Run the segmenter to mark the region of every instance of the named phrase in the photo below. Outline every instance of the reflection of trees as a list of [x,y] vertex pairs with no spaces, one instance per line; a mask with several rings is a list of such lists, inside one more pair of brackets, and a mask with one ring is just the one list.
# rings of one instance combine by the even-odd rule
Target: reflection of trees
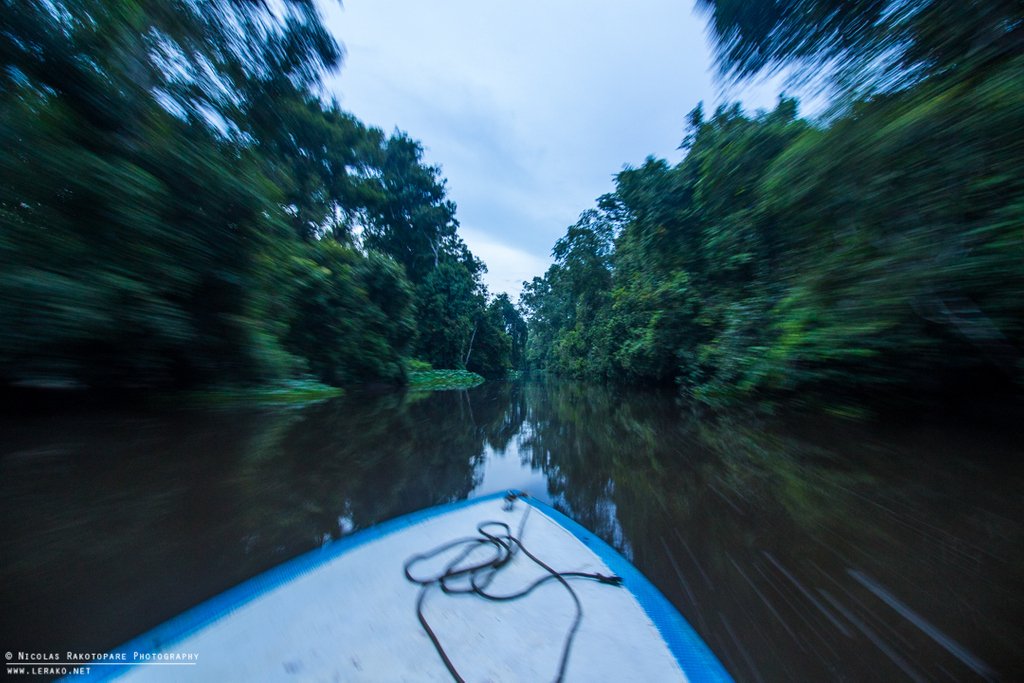
[[0,547],[6,560],[0,570],[2,605],[28,615],[17,622],[18,633],[0,633],[6,643],[25,650],[110,647],[244,579],[340,535],[418,509],[466,497],[476,484],[487,444],[502,449],[519,429],[524,411],[520,389],[499,383],[469,392],[441,392],[425,396],[364,393],[297,409],[165,415],[148,417],[102,416],[68,417],[11,425],[0,444],[0,474],[8,494],[0,500]]
[[500,454],[506,451],[510,443],[520,432],[527,413],[523,384],[519,382],[496,382],[488,385],[484,391],[475,391],[467,394],[467,398],[472,397],[474,414],[489,447]]
[[262,456],[254,452],[244,468],[244,486],[238,492],[247,501],[238,507],[252,517],[247,526],[258,531],[268,549],[284,542],[309,544],[406,513],[466,497],[477,484],[486,444],[503,445],[519,427],[510,423],[511,385],[499,384],[478,390],[437,392],[426,396],[411,394],[358,395],[306,409]]
[[[1020,570],[1022,555],[1019,448],[990,437],[957,440],[949,429],[879,432],[840,422],[768,422],[738,415],[696,418],[671,394],[565,383],[488,383],[476,389],[429,394],[365,393],[302,409],[145,416],[86,416],[0,424],[0,475],[7,495],[0,497],[0,603],[22,618],[0,621],[0,640],[22,650],[107,647],[320,542],[410,511],[467,496],[479,482],[488,451],[517,450],[525,465],[544,471],[554,503],[623,551],[675,602],[739,679],[831,680],[839,670],[852,679],[889,679],[903,674],[860,628],[868,629],[925,678],[940,678],[939,666],[959,676],[964,666],[887,608],[846,570],[856,568],[916,610],[931,623],[1003,673],[1022,640]],[[984,450],[991,462],[962,457]]]
[[[940,668],[963,673],[964,665],[892,612],[846,571],[855,567],[900,596],[939,628],[989,663],[1012,656],[1004,633],[1024,636],[1013,612],[1021,607],[1021,591],[1007,604],[991,586],[994,577],[1014,586],[1011,558],[1021,559],[1022,529],[1009,522],[1021,513],[1011,483],[972,465],[970,485],[949,473],[949,463],[961,463],[971,444],[933,435],[924,449],[921,433],[884,432],[843,422],[785,423],[738,415],[697,418],[672,395],[562,383],[527,385],[528,412],[523,451],[547,476],[555,503],[626,553],[679,607],[739,678],[774,680],[826,680],[840,670],[856,680],[905,676],[904,666],[927,678],[939,676]],[[992,615],[985,627],[963,626],[963,613]],[[898,659],[885,657],[874,641],[882,642]],[[995,505],[1005,510],[999,515],[985,513]]]
[[264,555],[279,547],[289,556],[311,545],[408,512],[467,497],[476,484],[487,443],[500,442],[512,428],[507,422],[509,391],[503,384],[485,391],[460,391],[438,392],[425,397],[412,394],[362,394],[307,408],[263,449],[251,449],[238,473],[235,494],[247,525],[258,537],[249,541],[262,546]]
[[8,641],[38,648],[107,647],[224,588],[224,583],[236,582],[258,567],[241,550],[242,538],[231,488],[234,473],[248,451],[287,426],[296,413],[275,414],[191,414],[112,416],[103,414],[27,420],[4,426],[0,466],[7,493],[0,501],[0,535],[5,561],[0,571],[2,602],[25,617],[1,622],[18,628]]

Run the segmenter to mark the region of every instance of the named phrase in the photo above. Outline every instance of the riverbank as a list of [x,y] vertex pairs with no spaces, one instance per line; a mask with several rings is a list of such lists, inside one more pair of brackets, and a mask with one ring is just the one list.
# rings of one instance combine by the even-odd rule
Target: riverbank
[[[0,388],[0,412],[52,412],[86,406],[99,407],[106,406],[113,407],[131,405],[160,409],[208,409],[250,406],[277,406],[300,405],[328,400],[346,394],[346,388],[328,385],[307,378],[286,380],[258,385],[226,385],[176,391],[135,388],[118,390],[102,389],[75,384],[49,385],[27,385]],[[486,379],[477,373],[464,370],[440,369],[408,370],[406,389],[422,392],[466,389],[481,385]],[[350,388],[382,385],[358,384]],[[396,389],[398,385],[386,385]]]
[[229,385],[177,391],[131,388],[114,390],[70,384],[57,386],[51,385],[8,386],[0,388],[0,413],[53,413],[85,407],[97,408],[106,407],[133,406],[160,410],[197,408],[202,409],[254,405],[299,405],[317,402],[340,396],[346,392],[343,388],[326,385],[311,379],[293,379],[258,385]]

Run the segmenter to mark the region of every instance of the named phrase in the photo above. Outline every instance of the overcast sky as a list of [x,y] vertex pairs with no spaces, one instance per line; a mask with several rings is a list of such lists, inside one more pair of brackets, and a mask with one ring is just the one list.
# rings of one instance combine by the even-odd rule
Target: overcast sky
[[492,293],[507,291],[516,299],[523,281],[542,274],[550,264],[553,243],[598,196],[613,189],[613,177],[625,164],[639,165],[649,154],[678,161],[686,114],[701,100],[708,111],[721,101],[740,99],[749,109],[774,107],[779,87],[776,83],[725,91],[713,81],[711,52],[703,18],[688,0],[433,0],[345,0],[343,6],[330,2],[324,7],[328,25],[347,50],[344,66],[328,85],[344,107],[366,122],[389,131],[399,127],[424,144],[428,162],[441,165],[450,196],[457,204],[463,239],[490,270],[484,279]]

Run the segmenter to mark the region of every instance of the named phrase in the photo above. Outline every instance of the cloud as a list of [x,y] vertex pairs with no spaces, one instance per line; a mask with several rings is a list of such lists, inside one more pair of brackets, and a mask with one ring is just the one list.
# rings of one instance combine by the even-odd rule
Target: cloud
[[[597,197],[614,189],[613,176],[626,164],[638,165],[650,154],[678,161],[686,114],[701,100],[709,111],[720,101],[743,98],[751,109],[775,104],[775,83],[740,90],[716,87],[710,74],[711,56],[703,18],[677,0],[633,0],[627,4],[588,0],[448,0],[432,3],[403,0],[345,0],[344,7],[328,1],[323,6],[328,26],[347,47],[346,66],[327,85],[345,107],[368,123],[390,130],[398,127],[424,143],[428,161],[441,165],[465,235],[474,232],[465,242],[489,265],[493,290],[503,291],[546,270],[552,245]],[[499,277],[510,270],[499,258],[523,267],[532,262],[535,271]]]
[[464,240],[474,254],[487,264],[488,271],[484,276],[485,283],[492,294],[507,292],[513,301],[517,300],[522,288],[522,282],[530,280],[536,275],[542,274],[549,265],[548,261],[537,257],[521,249],[499,241],[489,234],[462,227],[460,231]]

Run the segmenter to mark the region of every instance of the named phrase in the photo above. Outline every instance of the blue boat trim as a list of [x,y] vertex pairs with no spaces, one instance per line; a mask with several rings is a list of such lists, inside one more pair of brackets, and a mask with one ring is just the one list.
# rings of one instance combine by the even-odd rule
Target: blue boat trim
[[674,606],[640,571],[612,547],[589,530],[556,509],[521,492],[517,492],[522,500],[546,514],[571,533],[592,551],[617,575],[623,579],[623,586],[628,588],[651,619],[689,680],[694,683],[725,683],[733,680],[712,651]]
[[[484,501],[505,497],[505,491],[440,505],[411,513],[386,521],[331,542],[294,558],[245,581],[209,599],[114,649],[110,653],[125,653],[127,661],[131,663],[134,652],[154,652],[178,643],[205,627],[271,591],[295,579],[312,572],[346,552],[407,527],[443,514]],[[134,667],[127,665],[93,666],[87,676],[70,676],[60,680],[72,682],[109,680],[121,676]]]
[[[63,680],[109,680],[130,671],[133,653],[151,653],[171,646],[271,591],[322,566],[348,551],[410,526],[464,507],[503,497],[507,492],[498,493],[454,502],[407,514],[354,533],[285,562],[217,595],[110,651],[124,654],[128,663],[123,665],[92,666],[89,675],[71,677]],[[695,683],[733,681],[719,661],[677,610],[650,581],[613,548],[590,531],[557,510],[521,492],[514,492],[524,502],[538,509],[557,522],[596,554],[614,573],[623,578],[623,585],[631,591],[656,627],[688,678]]]

